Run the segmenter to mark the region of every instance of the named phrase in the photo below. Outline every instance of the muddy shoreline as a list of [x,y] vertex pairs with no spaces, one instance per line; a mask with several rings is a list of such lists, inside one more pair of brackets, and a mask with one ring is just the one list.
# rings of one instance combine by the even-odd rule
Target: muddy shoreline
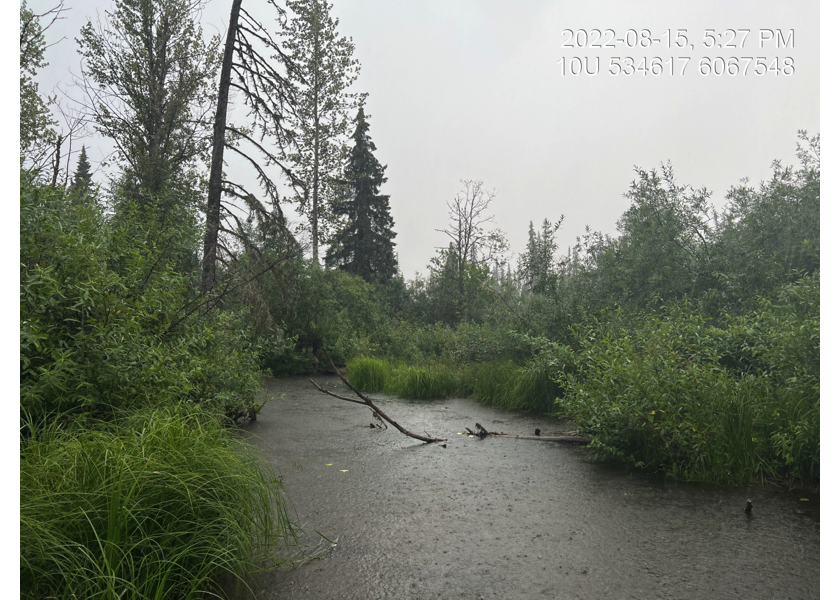
[[[257,598],[384,599],[415,598],[529,599],[560,598],[642,599],[659,598],[819,598],[819,497],[812,492],[805,503],[798,494],[767,487],[727,488],[678,482],[592,462],[581,449],[566,444],[497,438],[479,439],[456,434],[480,421],[488,429],[526,435],[540,427],[543,435],[561,434],[569,428],[550,418],[497,410],[463,399],[413,401],[377,396],[377,403],[406,429],[447,438],[447,446],[419,443],[391,429],[370,429],[370,411],[318,393],[305,378],[269,380],[266,393],[276,397],[244,431],[281,476],[302,528],[339,541],[326,557],[293,570],[265,572],[252,582]],[[336,391],[343,387],[336,377],[318,377],[318,383]],[[752,517],[743,512],[746,497],[754,502]]]

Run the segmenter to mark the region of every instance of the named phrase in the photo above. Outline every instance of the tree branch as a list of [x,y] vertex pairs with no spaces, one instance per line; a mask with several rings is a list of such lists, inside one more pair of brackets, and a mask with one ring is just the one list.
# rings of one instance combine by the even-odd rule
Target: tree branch
[[324,351],[325,355],[329,361],[334,371],[345,385],[353,391],[362,401],[348,398],[329,392],[318,385],[310,379],[311,383],[322,392],[331,396],[350,402],[365,405],[383,420],[389,423],[406,436],[428,443],[437,442],[446,442],[445,438],[435,438],[412,433],[401,426],[395,421],[389,417],[378,407],[373,403],[372,399],[356,388],[341,374],[329,355]]

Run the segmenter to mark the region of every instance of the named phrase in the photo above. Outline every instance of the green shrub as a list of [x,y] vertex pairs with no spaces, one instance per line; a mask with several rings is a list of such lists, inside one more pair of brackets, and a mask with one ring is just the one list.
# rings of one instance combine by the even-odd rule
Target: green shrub
[[192,407],[145,412],[110,423],[86,423],[83,429],[66,422],[44,427],[31,426],[34,435],[21,442],[20,477],[20,577],[22,598],[111,598],[132,599],[169,598],[202,599],[217,591],[219,578],[226,574],[241,578],[261,560],[276,557],[277,537],[295,542],[278,480],[269,466],[255,456],[251,447],[220,427],[219,421]]
[[[818,362],[818,314],[814,314],[813,303],[804,303],[812,308],[792,312],[777,302],[772,310],[738,320],[732,327],[743,330],[738,335],[713,328],[691,304],[673,304],[660,316],[650,315],[630,328],[623,328],[621,316],[602,328],[597,325],[579,332],[580,351],[576,369],[558,373],[564,394],[558,401],[559,411],[573,418],[583,430],[593,436],[592,447],[602,456],[668,472],[678,478],[740,484],[753,480],[784,480],[794,483],[813,483],[819,478],[819,413]],[[746,373],[721,364],[720,340],[739,338],[749,349],[743,354],[755,357],[759,364]],[[780,297],[803,292],[787,289]]]
[[251,345],[240,315],[209,308],[192,290],[190,276],[178,270],[151,233],[145,241],[138,232],[145,227],[142,218],[127,207],[117,222],[108,222],[100,207],[90,204],[73,205],[60,189],[32,186],[21,180],[20,320],[21,406],[32,416],[69,411],[101,413],[173,403],[186,399],[214,406],[213,410],[236,412],[252,405],[260,386],[257,349]]

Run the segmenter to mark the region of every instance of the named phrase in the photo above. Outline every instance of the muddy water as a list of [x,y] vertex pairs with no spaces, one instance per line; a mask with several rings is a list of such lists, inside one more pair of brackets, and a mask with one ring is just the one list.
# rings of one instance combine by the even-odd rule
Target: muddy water
[[[447,446],[417,443],[393,430],[371,429],[368,409],[319,394],[304,378],[270,381],[268,393],[285,396],[268,404],[247,430],[281,476],[303,527],[339,541],[326,557],[290,571],[274,571],[260,577],[253,586],[258,598],[311,599],[540,599],[569,598],[598,599],[711,598],[798,599],[819,598],[819,498],[760,487],[734,489],[675,482],[594,463],[579,448],[547,442],[470,438],[456,433],[479,422],[490,430],[530,435],[539,427],[545,435],[562,432],[562,424],[553,419],[495,410],[467,400],[411,401],[380,397],[381,408],[408,429],[448,438]],[[318,382],[339,392],[339,380],[322,376]],[[748,497],[754,502],[752,518],[742,510]]]

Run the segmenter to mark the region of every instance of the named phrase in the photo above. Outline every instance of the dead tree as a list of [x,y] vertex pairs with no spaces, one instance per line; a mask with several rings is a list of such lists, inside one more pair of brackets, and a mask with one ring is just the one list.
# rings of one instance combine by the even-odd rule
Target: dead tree
[[[276,184],[267,169],[277,166],[290,180],[295,181],[293,173],[285,166],[284,149],[293,137],[286,125],[287,118],[294,114],[296,102],[289,75],[296,72],[295,66],[262,23],[242,8],[242,0],[233,0],[223,56],[214,124],[202,271],[201,290],[207,294],[217,285],[216,267],[222,250],[231,258],[234,254],[221,243],[221,234],[229,233],[241,241],[245,240],[243,224],[234,212],[234,204],[223,202],[223,194],[245,203],[250,218],[256,218],[259,225],[280,233],[292,247],[296,243],[286,228]],[[226,149],[243,158],[253,169],[269,204],[270,210],[241,184],[225,179],[223,174],[224,154]],[[251,123],[249,127],[237,127],[228,121],[228,108],[231,89],[239,94],[248,110]],[[267,1],[276,9],[279,22],[284,22],[286,12],[272,0]]]

